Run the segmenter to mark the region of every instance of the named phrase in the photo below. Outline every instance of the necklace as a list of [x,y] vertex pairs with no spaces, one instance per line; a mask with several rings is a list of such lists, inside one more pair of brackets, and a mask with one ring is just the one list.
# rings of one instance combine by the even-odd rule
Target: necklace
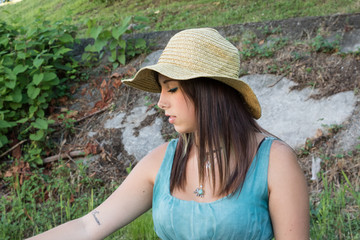
[[[196,194],[197,197],[199,197],[203,198],[205,194],[205,191],[203,190],[203,186],[201,183],[199,187],[195,189],[194,194]],[[211,165],[210,161],[207,161],[206,163],[206,167],[205,165],[207,172],[210,169]]]
[[205,193],[203,189],[203,187],[201,184],[199,187],[195,189],[194,193],[195,193],[197,197],[199,197],[203,198]]

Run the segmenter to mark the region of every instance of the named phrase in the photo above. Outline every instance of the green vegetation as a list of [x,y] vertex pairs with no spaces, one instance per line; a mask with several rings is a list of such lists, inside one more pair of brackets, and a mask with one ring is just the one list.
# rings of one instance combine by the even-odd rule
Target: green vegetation
[[[98,25],[95,20],[91,19],[87,21],[87,34],[94,39],[94,43],[86,46],[81,61],[75,60],[71,52],[75,44],[80,42],[77,35],[78,28],[70,23],[69,19],[54,22],[46,21],[40,13],[28,26],[22,25],[23,19],[13,19],[8,23],[0,21],[0,142],[1,158],[8,160],[7,164],[1,164],[1,184],[5,185],[6,195],[1,194],[0,205],[1,216],[0,233],[0,239],[21,239],[44,231],[65,222],[83,215],[101,203],[115,188],[110,188],[98,179],[89,177],[85,166],[80,162],[71,162],[74,164],[55,164],[49,169],[42,165],[45,152],[50,152],[56,150],[56,145],[49,136],[53,132],[58,130],[53,129],[54,121],[49,119],[50,106],[56,103],[56,99],[69,95],[71,86],[82,80],[86,80],[86,69],[96,66],[100,60],[106,56],[109,63],[115,68],[135,56],[147,50],[147,45],[144,39],[132,39],[124,40],[123,35],[142,28],[147,19],[143,17],[128,17],[122,22],[115,24],[111,28]],[[151,214],[147,213],[144,217],[124,228],[117,234],[128,236],[141,233],[131,229],[144,228],[152,222],[148,219]],[[63,130],[65,135],[74,134],[74,126],[75,120],[61,114],[56,118],[64,126]],[[6,150],[17,141],[21,143],[16,154],[10,152],[6,156]],[[149,236],[150,231],[143,231],[145,236]],[[129,25],[137,23],[135,27],[129,29]]]
[[[87,175],[87,166],[81,161],[70,162],[60,161],[52,165],[51,169],[45,168],[30,169],[30,165],[24,162],[20,162],[7,177],[4,178],[4,184],[10,191],[4,196],[0,198],[0,210],[1,214],[0,233],[0,239],[22,239],[42,232],[73,219],[83,216],[106,199],[116,188],[116,184],[110,185],[95,177]],[[119,235],[125,239],[157,239],[156,235],[152,229],[152,217],[150,211],[138,219],[124,228],[112,234],[106,239],[119,239]],[[21,169],[21,173],[16,172],[15,169]]]
[[[344,182],[342,182],[340,186],[336,187],[333,183],[329,183],[327,178],[322,174],[322,179],[324,186],[323,191],[315,198],[319,198],[311,204],[310,214],[311,212],[311,239],[360,239],[360,225],[358,209],[360,205],[360,194],[358,190],[359,186],[353,186],[348,179],[346,175],[342,172]],[[313,195],[311,200],[315,200]]]
[[[9,141],[7,136],[11,132],[18,135],[18,140],[30,138],[33,141],[42,141],[49,129],[48,126],[51,121],[46,119],[45,112],[49,106],[50,99],[64,96],[68,90],[65,83],[69,79],[74,79],[74,71],[77,67],[77,63],[73,61],[67,53],[71,50],[74,40],[73,34],[76,29],[71,26],[64,25],[62,21],[49,26],[49,22],[35,21],[31,28],[14,27],[5,23],[0,23],[0,44],[1,48],[0,57],[0,90],[1,94],[0,101],[0,148],[6,145]],[[34,159],[35,163],[39,163],[39,159]]]
[[[6,21],[11,22],[20,18],[24,20],[20,24],[29,23],[39,14],[44,16],[46,20],[53,21],[57,21],[62,20],[64,16],[70,16],[69,21],[79,27],[85,34],[86,24],[89,18],[93,19],[100,25],[105,27],[115,25],[130,16],[143,16],[150,19],[148,31],[152,31],[181,29],[191,27],[214,26],[219,26],[249,22],[253,22],[284,19],[294,17],[315,16],[328,15],[342,13],[352,13],[360,11],[360,5],[358,0],[339,0],[321,1],[311,0],[303,1],[293,0],[289,1],[285,0],[260,1],[242,0],[238,1],[232,0],[198,0],[189,2],[184,0],[177,1],[165,0],[152,1],[148,0],[124,0],[120,1],[100,0],[87,1],[83,0],[46,1],[34,0],[24,0],[14,5],[10,5],[5,8],[0,8],[0,16],[5,16]],[[7,15],[5,11],[9,11]]]
[[116,69],[120,64],[125,65],[127,58],[131,58],[138,54],[145,52],[147,48],[146,40],[140,38],[138,39],[131,39],[127,41],[122,39],[122,35],[129,32],[128,28],[132,20],[135,24],[139,24],[134,27],[134,30],[140,30],[146,26],[142,22],[148,22],[147,18],[135,16],[136,17],[128,17],[120,24],[115,25],[110,28],[109,27],[105,29],[100,25],[100,27],[94,19],[88,20],[87,25],[88,26],[87,35],[93,39],[94,39],[94,43],[89,45],[85,48],[85,52],[82,56],[82,60],[88,62],[96,62],[103,57],[106,52],[109,52],[108,60],[112,65],[113,69]]
[[[0,164],[2,191],[0,197],[0,210],[1,214],[0,239],[21,239],[44,231],[69,220],[83,216],[107,198],[121,182],[106,183],[97,175],[92,174],[85,162],[70,160],[66,162],[62,160],[54,164],[41,165],[44,151],[55,148],[47,137],[52,131],[52,120],[48,120],[49,107],[52,100],[69,94],[69,86],[81,80],[87,80],[86,71],[104,57],[112,68],[123,65],[134,56],[147,51],[147,47],[143,39],[124,41],[122,34],[136,32],[179,29],[191,27],[218,26],[259,21],[275,20],[295,17],[328,15],[338,13],[351,13],[360,11],[360,5],[358,0],[304,1],[280,1],[221,0],[178,1],[161,0],[155,1],[73,0],[55,1],[24,0],[16,4],[0,7],[1,20],[0,25],[0,151],[4,151],[14,139],[26,141],[22,146],[22,156],[18,159],[5,155],[7,161]],[[358,176],[353,176],[349,171],[340,173],[337,165],[348,160],[358,164],[360,160],[360,145],[352,152],[333,156],[320,151],[323,165],[319,182],[308,184],[318,186],[318,192],[311,192],[311,239],[359,239],[360,226],[359,215],[360,200]],[[259,58],[270,59],[289,44],[288,40],[277,36],[281,29],[265,29],[260,29],[265,36],[262,40],[258,39],[251,33],[244,34],[240,52],[244,60]],[[132,223],[111,235],[106,239],[158,239],[153,230],[151,210]],[[319,35],[305,43],[311,52],[331,54],[339,50],[339,42],[336,37],[332,42],[319,33]],[[95,41],[87,46],[80,62],[74,60],[70,53],[73,44],[77,43],[80,37],[92,37]],[[267,65],[264,71],[270,73],[284,74],[290,71],[290,66],[293,62],[289,61],[283,64],[277,63]],[[62,122],[63,130],[68,134],[74,134],[75,121],[61,113],[57,118]],[[307,140],[304,148],[300,150],[299,157],[307,157],[314,153],[317,144],[316,140]],[[332,125],[327,127],[330,135],[336,134],[343,126]],[[305,56],[297,50],[291,53],[294,63]],[[304,71],[309,74],[315,69],[307,66]],[[124,171],[128,174],[133,167],[131,163]],[[336,165],[338,171],[333,174],[331,168]],[[311,86],[315,87],[316,82],[309,82]],[[149,101],[148,106],[154,105]]]

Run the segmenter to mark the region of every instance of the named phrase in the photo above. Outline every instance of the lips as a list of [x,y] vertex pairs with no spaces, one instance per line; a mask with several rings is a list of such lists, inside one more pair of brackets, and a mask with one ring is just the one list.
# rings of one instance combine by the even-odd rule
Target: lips
[[166,114],[167,117],[169,117],[168,120],[170,124],[174,124],[176,117],[177,116],[174,116]]

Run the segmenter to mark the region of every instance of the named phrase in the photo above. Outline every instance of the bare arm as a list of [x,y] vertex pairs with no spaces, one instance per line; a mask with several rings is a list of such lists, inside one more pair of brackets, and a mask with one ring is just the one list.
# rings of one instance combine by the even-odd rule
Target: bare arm
[[150,153],[140,161],[125,180],[112,195],[99,206],[91,212],[81,218],[68,222],[46,232],[36,236],[30,239],[102,239],[118,229],[124,226],[151,208],[153,187],[156,175],[158,171],[164,156],[166,150],[167,144],[163,144]]
[[275,239],[279,240],[286,239],[298,239],[300,240],[309,239],[309,199],[307,185],[304,175],[297,161],[296,156],[293,152],[290,147],[279,141],[274,141],[270,152],[269,171],[268,179],[269,189],[269,208],[274,230]]

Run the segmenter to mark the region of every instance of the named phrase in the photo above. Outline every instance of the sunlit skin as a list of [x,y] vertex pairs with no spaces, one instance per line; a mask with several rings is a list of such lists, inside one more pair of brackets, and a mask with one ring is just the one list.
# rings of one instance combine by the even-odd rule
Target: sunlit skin
[[175,130],[180,133],[188,133],[196,131],[196,123],[195,108],[193,102],[188,99],[179,86],[179,82],[162,75],[159,75],[158,80],[161,87],[161,92],[160,97],[158,102],[158,106],[165,111],[165,115],[169,117],[169,123],[174,125]]

